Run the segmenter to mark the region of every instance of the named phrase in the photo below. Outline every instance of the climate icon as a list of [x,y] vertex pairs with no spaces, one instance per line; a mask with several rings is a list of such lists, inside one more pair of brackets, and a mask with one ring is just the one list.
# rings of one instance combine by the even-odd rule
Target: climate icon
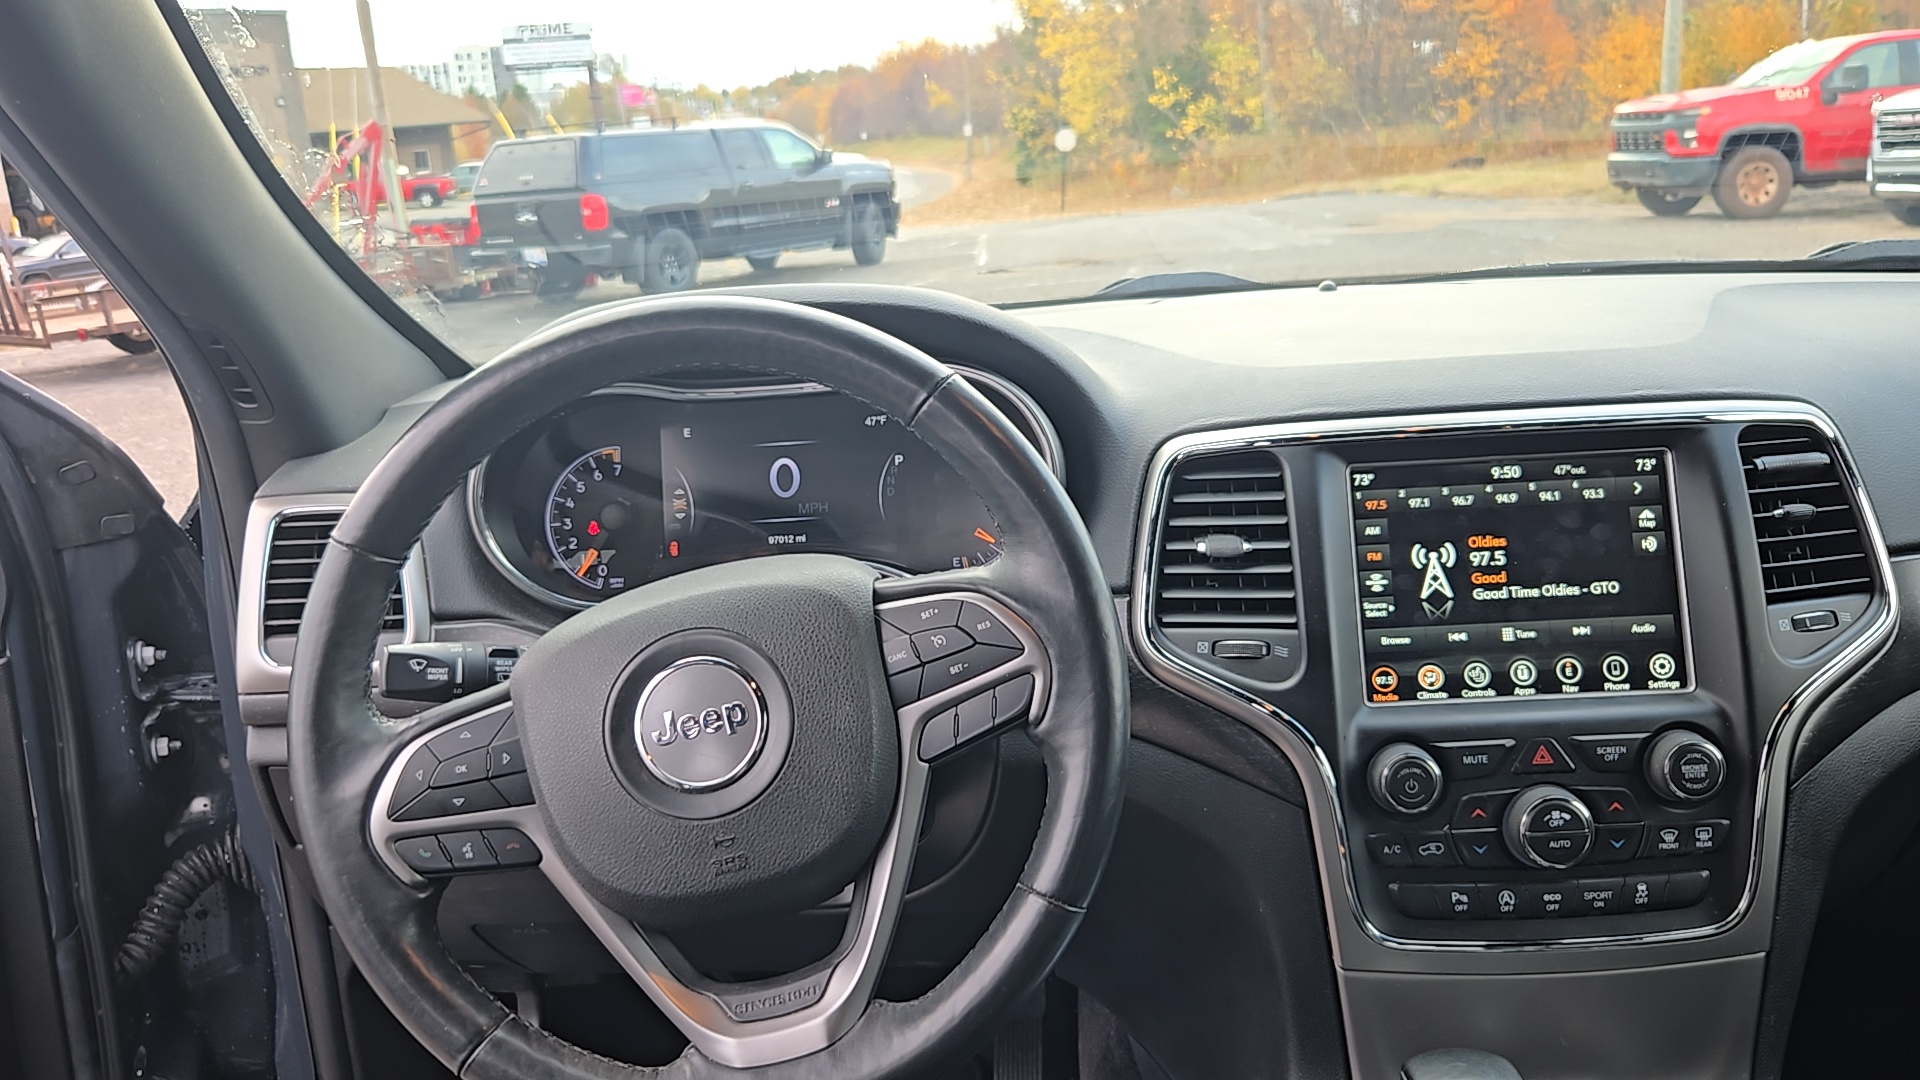
[[1450,614],[1455,594],[1445,570],[1458,564],[1457,548],[1450,542],[1445,542],[1435,550],[1418,543],[1412,546],[1411,556],[1414,567],[1424,572],[1419,592],[1419,600],[1431,620],[1443,620]]

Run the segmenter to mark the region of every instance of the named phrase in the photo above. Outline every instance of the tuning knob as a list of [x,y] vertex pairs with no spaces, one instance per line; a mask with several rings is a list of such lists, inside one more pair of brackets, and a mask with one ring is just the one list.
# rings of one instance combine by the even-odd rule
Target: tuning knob
[[1503,835],[1512,854],[1524,864],[1545,869],[1565,869],[1577,863],[1587,854],[1593,843],[1594,825],[1591,813],[1582,801],[1565,788],[1555,785],[1539,785],[1522,790],[1509,805],[1503,821]]
[[1718,791],[1725,779],[1726,765],[1724,757],[1715,744],[1703,736],[1687,730],[1675,729],[1659,735],[1649,747],[1645,760],[1645,769],[1648,783],[1662,799],[1673,802],[1695,802],[1709,798]]
[[1374,757],[1369,769],[1369,782],[1373,796],[1380,805],[1391,812],[1410,815],[1424,813],[1438,801],[1442,786],[1441,770],[1433,757],[1417,745],[1401,742],[1383,747]]

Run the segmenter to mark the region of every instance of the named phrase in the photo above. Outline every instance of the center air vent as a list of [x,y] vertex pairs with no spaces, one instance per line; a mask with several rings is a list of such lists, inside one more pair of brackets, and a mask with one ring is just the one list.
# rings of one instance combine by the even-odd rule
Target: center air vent
[[[263,595],[262,629],[265,639],[290,638],[297,633],[311,589],[313,578],[330,537],[344,511],[337,509],[291,511],[275,519],[269,536]],[[381,624],[382,632],[404,631],[404,598],[397,579]]]
[[1152,617],[1160,628],[1205,628],[1233,638],[1232,630],[1293,629],[1298,624],[1296,580],[1284,476],[1280,461],[1269,451],[1191,458],[1176,467],[1162,513],[1158,574],[1153,584]]
[[1859,515],[1834,463],[1833,448],[1820,433],[1796,425],[1753,426],[1745,428],[1738,439],[1759,549],[1766,599],[1771,605],[1870,592],[1874,582]]

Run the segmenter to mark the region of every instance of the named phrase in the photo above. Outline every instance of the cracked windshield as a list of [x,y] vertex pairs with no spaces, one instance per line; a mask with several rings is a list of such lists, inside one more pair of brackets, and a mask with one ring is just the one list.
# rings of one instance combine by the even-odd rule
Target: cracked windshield
[[471,361],[482,362],[566,311],[638,295],[765,283],[866,282],[934,287],[995,304],[1075,298],[1097,293],[1414,276],[1520,265],[1634,261],[1846,260],[1901,251],[1920,219],[1920,22],[1920,0],[958,0],[937,4],[852,0],[833,9],[773,0],[710,7],[474,0],[288,0],[284,10],[188,9],[189,22],[319,242],[334,243],[399,304]]

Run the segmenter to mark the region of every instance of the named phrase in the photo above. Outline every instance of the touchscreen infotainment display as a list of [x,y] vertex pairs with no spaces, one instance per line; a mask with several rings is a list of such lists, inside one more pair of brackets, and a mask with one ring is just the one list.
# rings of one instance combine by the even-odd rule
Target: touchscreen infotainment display
[[1667,450],[1352,466],[1350,480],[1366,700],[1376,704],[1485,698],[1681,690],[1690,685],[1670,508]]

